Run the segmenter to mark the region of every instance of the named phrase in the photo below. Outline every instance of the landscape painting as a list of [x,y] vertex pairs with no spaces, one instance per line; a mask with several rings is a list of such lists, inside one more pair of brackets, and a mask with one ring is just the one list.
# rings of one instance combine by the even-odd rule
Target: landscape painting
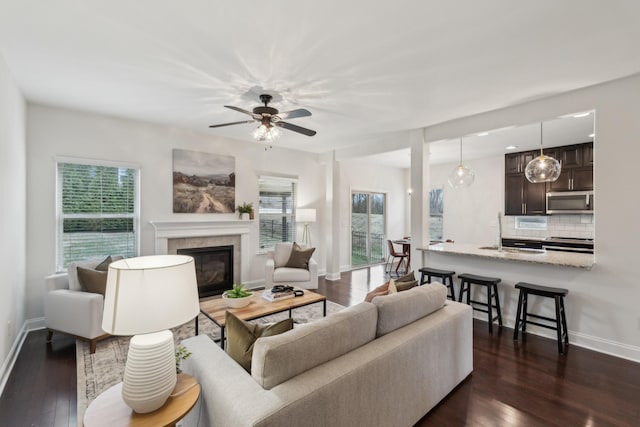
[[235,160],[234,156],[228,156],[177,149],[173,149],[173,213],[233,213],[235,209]]

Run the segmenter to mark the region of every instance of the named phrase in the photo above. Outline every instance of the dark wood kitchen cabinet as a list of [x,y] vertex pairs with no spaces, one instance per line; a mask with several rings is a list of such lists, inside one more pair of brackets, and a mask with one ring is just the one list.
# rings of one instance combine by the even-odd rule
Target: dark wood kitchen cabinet
[[562,168],[560,177],[554,182],[548,183],[547,187],[549,192],[564,191],[588,191],[594,189],[593,180],[593,142],[583,144],[561,147],[554,149],[558,159],[561,163]]
[[537,151],[528,151],[524,152],[512,153],[505,155],[505,174],[511,174],[524,173],[527,164],[537,156],[539,152]]
[[545,155],[558,159],[562,164],[561,174],[557,181],[550,183],[530,183],[526,178],[524,173],[527,163],[539,155],[539,150],[505,154],[505,215],[546,215],[546,193],[553,191],[584,191],[593,190],[593,142],[561,147],[552,147],[544,150]]
[[522,172],[521,174],[510,174],[505,176],[505,215],[542,215],[546,214],[546,187],[545,183],[539,183],[535,184],[528,181]]

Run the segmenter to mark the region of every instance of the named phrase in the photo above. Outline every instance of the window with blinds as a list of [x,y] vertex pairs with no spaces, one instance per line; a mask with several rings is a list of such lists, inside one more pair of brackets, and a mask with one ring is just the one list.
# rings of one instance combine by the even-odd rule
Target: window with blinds
[[293,242],[296,237],[295,215],[296,203],[296,190],[297,184],[296,180],[288,178],[266,177],[259,178],[259,207],[258,211],[259,219],[259,242],[261,251],[265,251],[274,247],[275,243],[280,242]]
[[138,256],[138,236],[139,220],[137,196],[138,192],[138,170],[133,168],[64,162],[57,162],[57,271],[64,271],[70,262],[91,258],[112,255],[122,255],[126,257]]

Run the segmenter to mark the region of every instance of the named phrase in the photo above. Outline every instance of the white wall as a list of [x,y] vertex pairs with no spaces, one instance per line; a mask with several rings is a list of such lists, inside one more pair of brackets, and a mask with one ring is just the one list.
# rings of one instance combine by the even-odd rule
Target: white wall
[[388,238],[392,239],[404,237],[406,230],[406,216],[407,202],[406,169],[388,167],[357,160],[344,160],[339,162],[340,168],[340,183],[341,191],[339,196],[340,204],[340,267],[342,271],[349,269],[351,262],[351,244],[350,240],[351,232],[351,191],[366,191],[383,193],[387,194],[387,216],[386,233]]
[[[3,202],[0,212],[0,270],[1,274],[0,289],[0,365],[4,368],[19,331],[25,321],[25,289],[26,227],[26,159],[25,124],[25,102],[0,54],[0,198]],[[0,372],[0,379],[3,378],[3,368]]]
[[[513,287],[515,281],[530,278],[541,284],[568,288],[570,292],[567,299],[568,326],[572,337],[583,345],[640,361],[640,311],[637,306],[640,299],[640,283],[637,279],[638,247],[640,240],[640,222],[637,217],[640,210],[640,197],[634,197],[637,184],[637,160],[640,156],[640,146],[637,142],[640,134],[640,74],[631,77],[564,94],[429,127],[425,131],[430,142],[517,124],[538,122],[572,112],[595,109],[595,190],[598,200],[595,209],[596,230],[595,235],[595,266],[589,271],[574,268],[544,267],[536,268],[517,263],[491,263],[460,256],[455,260],[434,256],[425,260],[437,267],[473,270],[477,273],[504,277],[501,287],[509,297],[505,310],[513,313],[515,298]],[[620,197],[629,193],[632,197]]]
[[460,188],[453,188],[448,185],[447,178],[454,168],[458,166],[458,162],[430,166],[430,188],[442,188],[444,205],[443,239],[448,239],[463,243],[472,243],[482,245],[491,245],[497,243],[497,216],[498,212],[504,212],[504,158],[500,156],[463,161],[464,166],[475,171],[475,182],[468,187]]
[[[237,218],[237,214],[172,214],[172,149],[177,148],[235,156],[236,166],[236,204],[251,200],[257,206],[258,194],[257,180],[260,174],[281,174],[299,177],[298,206],[318,208],[319,221],[312,226],[312,240],[318,247],[314,257],[323,269],[325,251],[318,236],[323,235],[322,222],[325,200],[323,171],[314,154],[275,148],[266,152],[261,144],[224,139],[206,134],[206,130],[200,133],[122,119],[81,112],[30,104],[27,111],[28,212],[27,276],[28,290],[27,318],[43,316],[43,277],[55,271],[55,156],[63,156],[137,163],[141,168],[141,255],[153,254],[154,248],[154,235],[150,220],[193,220]],[[265,255],[258,255],[258,221],[251,225],[251,262],[250,281],[261,282],[264,278]]]

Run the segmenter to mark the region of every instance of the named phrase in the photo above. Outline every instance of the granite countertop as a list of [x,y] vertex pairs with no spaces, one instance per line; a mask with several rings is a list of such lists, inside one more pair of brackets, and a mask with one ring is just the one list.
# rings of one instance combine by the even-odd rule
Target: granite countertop
[[419,248],[418,250],[480,257],[499,260],[551,265],[591,269],[594,263],[594,258],[593,254],[576,253],[557,251],[531,250],[512,248],[503,248],[503,252],[499,252],[496,247],[486,246],[475,244],[453,243],[440,243],[431,245],[427,248]]

